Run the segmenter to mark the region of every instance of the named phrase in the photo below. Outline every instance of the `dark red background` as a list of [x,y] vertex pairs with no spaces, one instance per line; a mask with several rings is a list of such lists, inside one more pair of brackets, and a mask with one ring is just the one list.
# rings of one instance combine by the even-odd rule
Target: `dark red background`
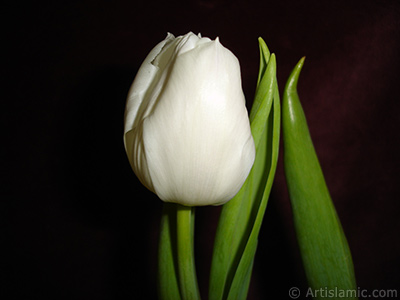
[[[85,1],[13,2],[3,8],[7,16],[3,21],[3,84],[1,119],[3,132],[2,147],[2,209],[5,213],[1,246],[7,253],[1,260],[1,299],[153,299],[157,296],[155,279],[158,228],[162,203],[138,183],[125,156],[122,139],[124,103],[128,89],[142,61],[153,46],[169,32],[179,35],[192,31],[212,38],[216,37],[238,57],[242,68],[244,91],[250,108],[258,71],[258,37],[262,36],[277,57],[280,90],[300,56],[308,56],[299,83],[299,90],[317,152],[352,251],[358,284],[361,289],[399,289],[400,276],[399,159],[399,135],[400,5],[398,1],[227,1]],[[249,299],[288,299],[288,289],[293,286],[300,287],[304,297],[307,286],[295,238],[281,160],[260,238]],[[204,300],[213,238],[219,207],[198,208],[196,237],[199,278]]]

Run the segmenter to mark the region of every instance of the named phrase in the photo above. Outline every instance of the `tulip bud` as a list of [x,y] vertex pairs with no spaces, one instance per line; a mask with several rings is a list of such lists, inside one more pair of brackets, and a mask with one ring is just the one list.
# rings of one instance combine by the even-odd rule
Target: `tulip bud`
[[125,115],[124,142],[128,158],[135,173],[141,182],[150,190],[156,193],[161,200],[189,206],[218,205],[225,203],[235,196],[243,184],[249,173],[255,159],[255,149],[241,84],[240,67],[237,58],[216,39],[215,41],[190,33],[175,38],[171,33],[151,51],[141,66],[128,94]]

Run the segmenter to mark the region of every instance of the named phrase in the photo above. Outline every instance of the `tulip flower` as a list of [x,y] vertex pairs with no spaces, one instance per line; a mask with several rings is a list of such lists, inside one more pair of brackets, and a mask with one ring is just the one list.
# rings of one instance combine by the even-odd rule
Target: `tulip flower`
[[172,202],[188,206],[219,205],[225,203],[235,196],[247,178],[255,158],[255,149],[241,84],[240,66],[236,57],[216,39],[203,38],[192,33],[175,38],[171,33],[150,52],[140,68],[128,94],[125,115],[124,142],[128,158],[135,173],[141,182],[150,190],[157,194],[160,199],[166,202]]

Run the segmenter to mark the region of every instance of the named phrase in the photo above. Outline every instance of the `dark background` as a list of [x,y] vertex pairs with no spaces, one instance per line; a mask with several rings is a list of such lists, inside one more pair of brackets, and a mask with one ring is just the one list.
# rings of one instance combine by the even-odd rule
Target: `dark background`
[[[307,57],[299,83],[299,91],[317,152],[352,251],[358,285],[362,289],[399,289],[400,276],[399,159],[399,140],[400,1],[265,1],[213,0],[169,1],[84,1],[12,2],[3,5],[3,79],[1,119],[2,125],[1,210],[5,215],[2,220],[1,248],[7,252],[1,258],[0,292],[3,299],[156,299],[156,265],[158,229],[162,203],[138,182],[126,159],[122,141],[124,104],[127,92],[142,61],[150,50],[170,32],[179,35],[192,31],[213,38],[217,37],[240,59],[244,90],[250,109],[257,76],[259,59],[257,38],[261,35],[277,57],[278,77],[281,91],[292,68],[303,55]],[[288,288],[297,286],[305,293],[307,286],[295,238],[281,160],[261,233],[249,299],[288,299]],[[196,237],[199,278],[204,300],[213,238],[219,207],[198,208]]]

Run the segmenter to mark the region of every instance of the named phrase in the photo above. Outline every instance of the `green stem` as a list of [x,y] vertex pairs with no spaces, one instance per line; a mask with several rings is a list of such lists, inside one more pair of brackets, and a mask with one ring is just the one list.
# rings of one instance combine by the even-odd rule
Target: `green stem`
[[177,205],[177,245],[178,269],[180,288],[182,300],[200,300],[200,294],[197,281],[194,257],[194,208],[180,205]]
[[177,249],[176,212],[177,214],[176,204],[172,203],[164,203],[160,229],[159,251],[158,286],[159,300],[182,300],[180,295],[177,265],[177,255],[176,251]]

